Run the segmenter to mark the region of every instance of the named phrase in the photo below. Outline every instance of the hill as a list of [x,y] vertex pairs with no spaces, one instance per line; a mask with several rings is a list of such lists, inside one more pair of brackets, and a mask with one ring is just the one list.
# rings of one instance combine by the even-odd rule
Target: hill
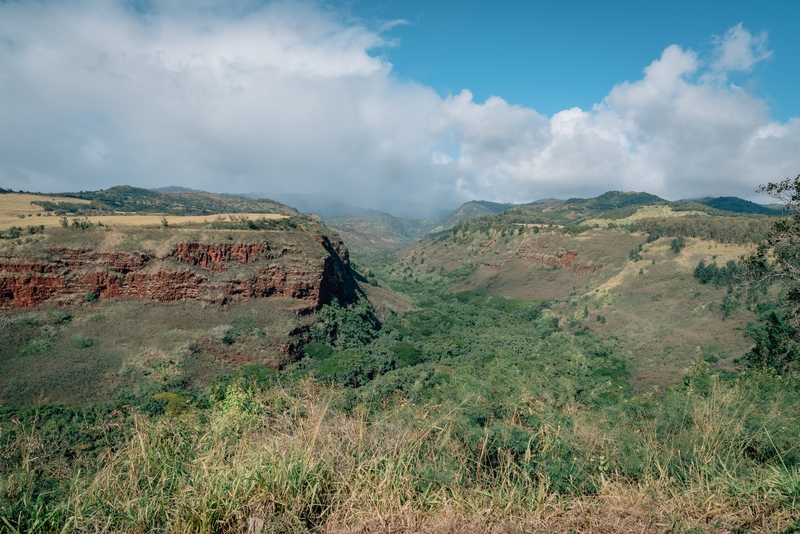
[[[730,370],[748,343],[740,332],[756,316],[739,306],[734,313],[724,317],[720,307],[727,296],[723,288],[715,290],[700,286],[691,275],[701,260],[722,265],[752,250],[772,223],[768,219],[711,215],[677,210],[651,197],[652,204],[643,207],[616,202],[603,203],[568,201],[550,203],[532,208],[525,206],[463,222],[441,236],[425,238],[396,254],[397,262],[385,265],[386,276],[411,277],[418,280],[434,280],[451,272],[463,272],[465,277],[452,288],[456,291],[473,291],[517,299],[539,299],[560,302],[550,308],[566,323],[572,323],[605,336],[616,336],[622,348],[632,353],[631,382],[638,389],[675,385],[681,379],[681,372],[697,355],[696,349],[715,352],[721,368]],[[574,219],[578,224],[557,224],[565,219],[564,211],[586,217],[596,214],[598,205],[623,215],[616,206],[636,208],[630,216],[620,219]],[[672,250],[672,240],[680,237],[685,241],[678,254]]]
[[26,406],[44,392],[48,401],[67,405],[111,400],[122,393],[148,397],[160,391],[195,391],[206,387],[221,373],[249,364],[278,369],[297,358],[301,346],[308,342],[310,318],[322,305],[336,301],[345,304],[362,298],[349,263],[349,254],[338,236],[310,218],[240,219],[167,227],[82,224],[26,232],[18,238],[0,240],[0,310],[4,327],[0,329],[0,401],[4,406]]
[[164,186],[166,187],[152,188],[153,192],[154,191],[173,193],[207,193],[207,191],[190,188],[179,186]]
[[396,250],[407,246],[428,233],[437,233],[448,230],[461,221],[503,211],[514,205],[502,204],[485,201],[470,201],[435,222],[426,220],[396,217],[388,213],[371,210],[362,210],[357,213],[343,213],[325,218],[325,223],[337,230],[353,252],[367,253]]
[[269,199],[254,200],[243,197],[201,192],[169,192],[152,190],[128,186],[116,186],[106,190],[59,193],[61,197],[75,200],[59,200],[54,202],[44,195],[41,200],[31,201],[46,211],[52,212],[58,215],[75,215],[79,216],[121,213],[153,213],[171,215],[212,215],[226,213],[248,213],[294,215],[300,213],[293,208]]
[[504,211],[514,206],[513,204],[504,204],[485,201],[471,201],[461,205],[460,207],[436,221],[428,230],[429,233],[435,233],[448,230],[460,222],[466,220],[482,216],[489,215]]
[[781,209],[777,209],[759,204],[736,197],[718,197],[699,200],[699,203],[712,207],[719,210],[737,213],[753,214],[757,214],[773,216],[778,216],[782,215]]

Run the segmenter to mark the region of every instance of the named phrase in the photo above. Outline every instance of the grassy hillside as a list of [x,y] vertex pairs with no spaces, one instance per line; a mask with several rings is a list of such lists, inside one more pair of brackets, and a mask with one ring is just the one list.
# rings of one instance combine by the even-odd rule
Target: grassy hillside
[[[735,361],[751,346],[743,334],[744,327],[757,316],[740,303],[729,304],[727,289],[700,285],[693,277],[693,271],[701,260],[723,264],[753,250],[755,242],[763,237],[770,222],[762,219],[711,217],[626,218],[618,220],[629,224],[624,228],[595,228],[515,221],[543,220],[540,213],[515,209],[494,216],[472,220],[437,238],[425,239],[397,253],[397,261],[385,264],[387,274],[418,280],[434,280],[453,271],[468,271],[467,275],[453,286],[455,290],[470,290],[520,299],[543,299],[556,301],[552,308],[562,322],[573,323],[607,338],[613,336],[631,358],[631,383],[641,392],[653,386],[673,386],[681,382],[683,370],[697,358],[710,357],[718,369],[733,370]],[[671,242],[680,235],[684,242],[676,254]],[[653,216],[652,208],[638,208],[648,213]]]
[[53,199],[46,195],[32,202],[47,211],[60,215],[98,215],[118,212],[127,213],[152,213],[174,215],[210,215],[226,213],[249,213],[293,215],[299,214],[295,209],[268,199],[253,200],[244,197],[224,195],[202,192],[167,192],[127,186],[116,186],[106,190],[65,193],[59,195],[67,199]]
[[[248,364],[278,369],[293,359],[285,347],[297,345],[313,319],[308,316],[308,303],[289,298],[276,297],[240,302],[213,295],[224,306],[201,301],[160,302],[143,299],[102,298],[94,293],[67,294],[35,308],[5,309],[0,316],[0,406],[20,407],[42,402],[70,405],[112,401],[123,394],[146,404],[153,394],[165,391],[185,393],[203,391],[222,373]],[[107,254],[110,262],[125,263],[127,253],[134,258],[152,257],[142,276],[163,271],[195,275],[201,280],[248,281],[260,268],[282,269],[300,279],[307,270],[310,284],[321,274],[321,255],[327,254],[317,237],[330,231],[308,218],[263,219],[266,227],[258,228],[262,220],[229,219],[180,227],[93,226],[49,229],[15,239],[0,239],[0,261],[3,265],[18,262],[33,265],[47,265],[60,250],[88,251],[97,255]],[[246,263],[238,261],[203,268],[169,256],[179,243],[209,243],[232,247],[250,244],[268,244],[273,252],[271,259]],[[108,267],[88,268],[61,257],[46,270],[48,277],[89,278],[112,270]],[[16,276],[11,272],[1,271],[2,278]],[[125,275],[118,270],[110,273],[115,276]]]
[[304,359],[273,377],[250,366],[220,379],[203,397],[159,395],[146,411],[132,409],[125,401],[74,409],[47,407],[1,413],[0,514],[13,529],[30,532],[78,528],[115,531],[240,532],[249,524],[273,532],[348,531],[411,529],[418,531],[671,531],[726,532],[737,530],[777,531],[800,520],[797,436],[800,417],[796,377],[749,371],[731,382],[700,359],[684,371],[684,383],[673,389],[636,394],[629,384],[631,357],[619,342],[584,329],[586,323],[562,320],[561,302],[504,298],[473,291],[451,292],[470,272],[460,268],[422,281],[385,270],[387,257],[372,259],[382,284],[411,296],[415,310],[387,320],[378,331],[365,318],[363,306],[323,308]]

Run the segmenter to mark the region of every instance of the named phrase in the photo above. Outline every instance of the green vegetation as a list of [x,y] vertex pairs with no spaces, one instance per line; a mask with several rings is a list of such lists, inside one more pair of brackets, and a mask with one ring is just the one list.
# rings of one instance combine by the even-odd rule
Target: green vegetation
[[[335,300],[308,316],[267,301],[207,308],[196,303],[151,306],[112,304],[86,293],[75,307],[3,315],[0,333],[2,397],[13,400],[0,409],[0,531],[246,532],[288,532],[413,530],[420,531],[649,531],[655,528],[677,532],[791,532],[800,526],[800,385],[797,310],[800,306],[800,281],[792,269],[800,263],[800,218],[784,221],[715,215],[638,221],[624,228],[596,229],[581,223],[603,212],[611,218],[629,218],[634,207],[666,203],[651,195],[613,192],[593,200],[545,201],[459,222],[452,229],[400,253],[357,257],[370,299],[400,294],[412,302],[401,314],[360,299],[342,304]],[[307,217],[252,220],[234,216],[211,223],[231,242],[252,230],[293,230],[305,240],[318,223]],[[72,408],[35,401],[35,385],[56,389],[58,380],[94,381],[93,394],[71,397]],[[634,380],[647,371],[642,346],[661,366],[680,357],[684,370],[665,387],[644,388]],[[723,332],[719,340],[684,345],[671,312],[680,316],[689,330]],[[760,231],[767,240],[744,262],[727,261],[738,248],[719,243],[753,243]],[[547,298],[522,298],[521,287],[533,287],[540,278],[559,295]],[[92,237],[88,231],[60,231],[76,242]],[[151,347],[131,360],[120,347]],[[278,346],[298,349],[296,359],[277,352]],[[641,333],[645,324],[653,328],[654,345]],[[47,377],[34,381],[31,367]]]
[[294,209],[269,199],[252,200],[244,197],[194,192],[164,192],[128,186],[117,186],[105,190],[70,193],[60,193],[60,197],[69,197],[90,201],[89,203],[60,201],[54,202],[44,199],[34,202],[45,210],[53,212],[57,215],[76,215],[80,216],[110,214],[117,212],[134,213],[160,213],[172,215],[213,215],[221,213],[278,213],[287,215],[298,214]]
[[715,241],[719,243],[754,244],[763,240],[774,221],[770,219],[760,219],[744,217],[677,217],[673,218],[651,219],[642,219],[633,224],[630,230],[646,233],[657,237],[692,237]]
[[670,244],[670,248],[672,252],[676,254],[680,254],[681,250],[686,247],[686,242],[684,236],[679,236],[672,240]]
[[715,260],[712,264],[706,264],[705,260],[701,260],[693,272],[693,276],[702,284],[712,283],[716,287],[725,286],[730,287],[741,282],[739,265],[733,260],[729,260],[724,267],[718,267]]
[[772,216],[781,216],[781,210],[768,207],[745,200],[735,197],[716,197],[718,198],[705,199],[698,202],[719,210],[738,213],[757,214]]
[[34,225],[29,225],[25,228],[13,226],[4,231],[0,231],[0,239],[18,239],[24,235],[32,235],[44,233],[44,226],[42,225],[32,226]]

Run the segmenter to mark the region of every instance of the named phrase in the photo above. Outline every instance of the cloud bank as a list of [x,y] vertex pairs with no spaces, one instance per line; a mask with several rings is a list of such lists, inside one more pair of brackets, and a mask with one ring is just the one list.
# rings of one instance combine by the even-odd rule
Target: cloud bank
[[157,11],[138,12],[120,3],[80,1],[65,3],[0,3],[0,185],[16,189],[54,191],[104,188],[124,183],[146,187],[177,185],[223,192],[324,192],[367,207],[388,199],[449,206],[472,198],[520,202],[545,197],[590,196],[612,189],[648,191],[672,199],[714,195],[737,195],[752,198],[756,185],[800,173],[800,120],[774,121],[765,102],[728,81],[729,72],[750,72],[755,65],[770,58],[766,33],[753,34],[740,24],[712,39],[714,50],[708,58],[673,44],[645,68],[641,79],[618,84],[590,110],[568,109],[549,117],[496,97],[476,103],[468,89],[443,98],[424,85],[398,80],[380,50],[396,45],[384,34],[392,23],[374,29],[312,4],[291,3],[247,4],[166,4]]

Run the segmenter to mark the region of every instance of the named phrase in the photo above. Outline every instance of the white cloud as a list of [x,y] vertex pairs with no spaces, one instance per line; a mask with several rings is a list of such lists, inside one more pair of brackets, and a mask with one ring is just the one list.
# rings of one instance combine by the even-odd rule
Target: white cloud
[[739,24],[718,40],[713,63],[673,44],[645,70],[642,79],[619,84],[592,110],[568,109],[549,117],[496,96],[477,104],[468,90],[443,98],[423,85],[396,80],[388,63],[374,52],[393,43],[378,30],[343,21],[314,4],[282,3],[225,5],[169,3],[156,12],[140,14],[106,2],[0,4],[0,140],[0,186],[33,190],[83,190],[127,183],[148,187],[179,185],[226,192],[331,192],[356,204],[373,205],[384,198],[448,205],[472,198],[521,202],[545,196],[593,195],[609,189],[645,190],[671,198],[716,194],[748,195],[760,183],[796,174],[800,166],[800,121],[774,122],[765,103],[712,73],[746,69],[769,56],[765,34],[752,35]]
[[768,59],[773,53],[767,49],[767,34],[763,31],[755,35],[743,28],[742,22],[729,29],[722,37],[714,36],[713,41],[715,45],[715,54],[716,58],[712,65],[713,70],[724,71],[750,71],[756,63]]
[[[458,186],[465,196],[518,201],[549,196],[592,195],[611,189],[642,190],[672,198],[735,194],[750,197],[758,184],[796,174],[800,167],[800,120],[792,120],[784,125],[771,119],[766,103],[736,86],[726,84],[724,77],[701,75],[703,62],[695,52],[672,45],[655,61],[645,68],[642,80],[618,84],[601,103],[586,111],[577,108],[561,111],[548,120],[532,110],[514,107],[495,97],[482,105],[472,102],[468,91],[446,100],[443,108],[450,111],[448,121],[437,120],[437,132],[454,128],[461,134],[461,155],[455,163],[462,170]],[[733,37],[719,44],[724,48],[731,39],[745,39],[739,34],[748,32],[739,25],[727,33]]]

